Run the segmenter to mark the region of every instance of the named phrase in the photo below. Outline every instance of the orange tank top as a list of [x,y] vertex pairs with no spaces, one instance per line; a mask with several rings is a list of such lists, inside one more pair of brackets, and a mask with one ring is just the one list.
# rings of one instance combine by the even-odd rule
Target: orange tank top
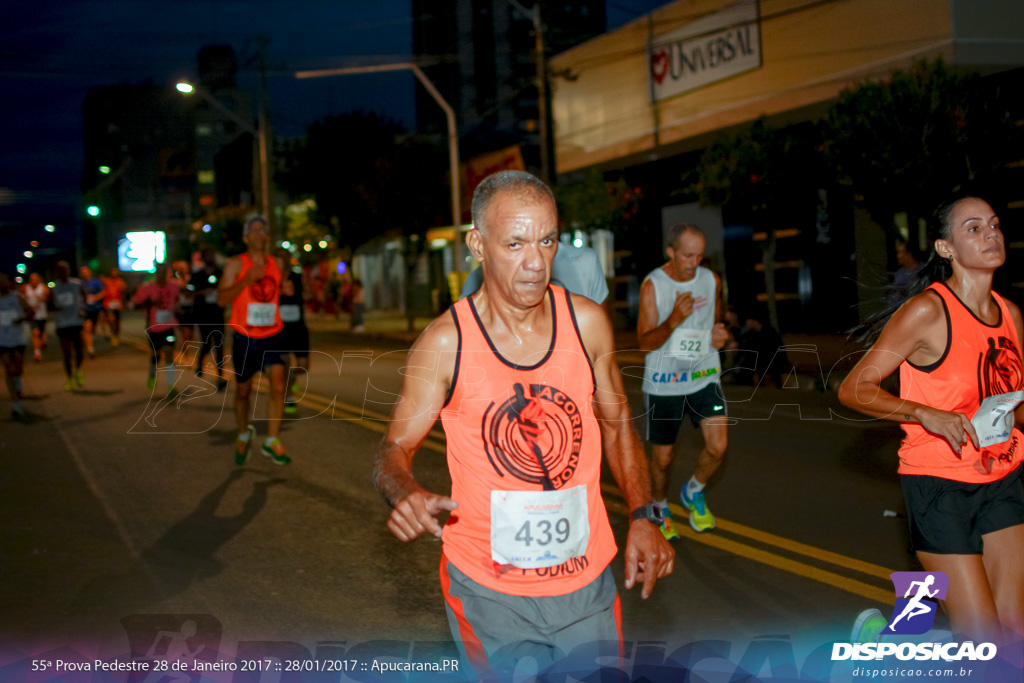
[[[945,283],[935,283],[928,288],[941,298],[947,324],[947,346],[941,358],[929,366],[916,366],[905,360],[900,367],[901,398],[945,410],[960,412],[973,419],[984,398],[1021,390],[1024,386],[1024,369],[1015,325],[1003,299],[993,292],[1001,317],[994,326],[980,321]],[[927,475],[969,483],[985,483],[998,480],[1015,470],[1020,465],[1022,433],[1014,427],[1006,441],[976,449],[970,441],[962,447],[962,455],[958,456],[945,439],[935,436],[916,423],[903,423],[905,435],[899,450],[899,474]]]
[[[267,255],[265,273],[262,279],[249,285],[232,301],[229,325],[235,332],[254,338],[267,338],[281,331],[283,327],[278,305],[281,288],[281,275],[275,259]],[[241,257],[242,266],[237,278],[242,279],[254,263],[246,252]]]
[[452,480],[452,499],[459,504],[443,530],[444,556],[475,582],[502,593],[520,596],[555,596],[573,592],[595,580],[611,561],[617,550],[601,495],[601,436],[592,403],[595,389],[594,371],[583,345],[567,290],[551,285],[548,292],[552,321],[552,340],[547,355],[533,366],[516,366],[499,354],[483,327],[470,296],[459,301],[451,309],[459,334],[459,346],[451,390],[440,415],[447,439],[447,458]]

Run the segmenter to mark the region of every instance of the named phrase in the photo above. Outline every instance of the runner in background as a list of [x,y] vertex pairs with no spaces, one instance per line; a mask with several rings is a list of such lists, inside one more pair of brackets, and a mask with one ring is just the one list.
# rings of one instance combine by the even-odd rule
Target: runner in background
[[194,297],[194,313],[201,343],[195,373],[196,377],[203,377],[205,358],[209,353],[213,352],[217,370],[217,391],[223,391],[228,383],[225,376],[224,359],[225,334],[224,319],[224,309],[217,303],[217,289],[224,273],[217,265],[216,252],[210,247],[205,247],[202,252],[203,267],[193,273],[189,285]]
[[51,294],[49,288],[38,273],[30,273],[29,281],[24,287],[24,295],[33,311],[33,315],[31,319],[31,333],[35,362],[40,362],[42,357],[42,349],[47,347],[46,332],[46,325],[48,317],[49,300]]
[[188,353],[189,345],[193,339],[196,322],[194,311],[194,293],[189,287],[191,280],[191,274],[188,261],[177,261],[172,264],[173,279],[171,281],[178,286],[178,299],[177,314],[179,337],[180,341],[179,348],[182,353]]
[[360,333],[365,331],[365,295],[363,283],[359,278],[352,279],[352,313],[350,319],[350,329],[354,332]]
[[120,272],[116,267],[110,271],[110,276],[104,279],[104,290],[103,307],[112,346],[118,346],[119,342],[121,318],[121,312],[124,306],[126,290],[126,282],[120,277]]
[[3,366],[8,393],[12,402],[12,419],[21,420],[25,413],[23,402],[22,381],[24,354],[28,338],[25,328],[25,322],[32,319],[34,312],[22,293],[13,287],[8,275],[0,272],[0,362]]
[[286,372],[281,346],[283,325],[278,305],[281,290],[282,274],[270,252],[270,238],[268,222],[262,216],[252,215],[244,223],[243,238],[248,251],[227,261],[218,293],[218,305],[231,305],[230,327],[233,333],[232,358],[236,375],[236,389],[234,405],[236,422],[235,462],[238,466],[245,463],[255,430],[250,421],[252,416],[251,399],[253,377],[260,372],[269,375],[271,396],[267,404],[268,434],[261,451],[276,464],[285,465],[291,461],[278,437],[283,413]]
[[81,388],[85,382],[82,367],[84,358],[83,337],[82,333],[86,312],[85,295],[80,280],[70,277],[71,268],[67,261],[59,261],[55,269],[56,281],[52,290],[51,307],[55,312],[55,327],[62,351],[66,380],[63,390],[70,391],[76,386]]
[[282,350],[290,362],[286,384],[284,411],[285,415],[294,415],[298,410],[293,396],[298,390],[298,367],[308,377],[310,354],[309,332],[305,322],[305,300],[302,275],[291,270],[292,257],[288,249],[280,248],[275,251],[278,266],[283,274],[280,302],[280,313],[283,325]]
[[175,327],[179,324],[176,316],[179,300],[179,285],[171,279],[171,266],[164,264],[157,264],[155,280],[144,283],[136,292],[131,301],[134,306],[146,308],[147,335],[151,346],[151,355],[147,380],[147,388],[155,391],[157,384],[157,367],[161,349],[163,349],[167,387],[167,398],[172,398],[177,395],[176,380],[176,368],[174,363],[175,341]]
[[721,364],[719,350],[728,340],[728,333],[722,320],[721,286],[717,275],[701,265],[705,248],[705,237],[698,227],[684,222],[669,229],[666,245],[667,263],[649,273],[641,285],[640,310],[637,328],[640,349],[646,352],[643,388],[646,412],[647,438],[651,445],[650,471],[655,502],[663,507],[662,534],[669,540],[679,539],[668,510],[667,489],[679,428],[688,416],[695,427],[700,426],[704,440],[692,476],[680,491],[680,501],[689,511],[689,524],[695,531],[704,532],[714,528],[714,518],[704,501],[704,487],[723,463],[727,446],[727,408],[720,384]]
[[83,337],[87,353],[91,357],[95,356],[93,338],[102,308],[104,285],[100,279],[93,277],[91,269],[87,266],[81,266],[80,271],[80,278],[86,299],[86,318],[83,328]]

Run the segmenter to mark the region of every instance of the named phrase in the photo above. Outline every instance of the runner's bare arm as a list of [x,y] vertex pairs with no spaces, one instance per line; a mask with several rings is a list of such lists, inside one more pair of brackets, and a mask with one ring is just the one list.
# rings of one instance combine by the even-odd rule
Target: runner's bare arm
[[438,418],[451,384],[458,344],[458,332],[450,315],[443,315],[427,328],[413,346],[402,371],[404,375],[403,385],[387,431],[375,456],[373,483],[393,508],[387,524],[389,530],[402,541],[410,541],[425,532],[441,537],[441,527],[435,516],[442,511],[456,509],[458,504],[449,497],[429,492],[418,484],[412,474],[412,460]]
[[229,305],[245,288],[263,276],[264,269],[253,265],[242,279],[238,278],[242,265],[241,258],[233,257],[226,262],[223,275],[218,287],[217,304],[222,307]]
[[[572,295],[572,301],[586,350],[594,367],[596,388],[593,406],[600,425],[603,451],[613,475],[625,498],[628,510],[632,511],[651,502],[650,479],[642,443],[632,424],[630,409],[614,354],[613,332],[610,321],[600,306],[583,297]],[[625,585],[628,590],[637,582],[643,583],[641,595],[645,600],[651,593],[657,579],[667,577],[673,571],[674,551],[655,526],[645,519],[631,521],[625,552]]]
[[716,285],[715,294],[715,323],[712,330],[712,337],[711,344],[714,349],[722,349],[729,340],[730,334],[723,321],[724,310],[722,298],[721,283],[720,278],[716,272],[714,275]]
[[917,365],[927,365],[936,361],[942,356],[946,345],[946,329],[945,316],[942,302],[935,293],[925,292],[916,296],[900,308],[888,322],[876,343],[857,364],[840,386],[838,397],[844,405],[874,417],[901,422],[917,422],[930,432],[946,439],[957,454],[969,439],[978,447],[978,437],[968,415],[941,410],[916,402],[905,400],[881,389],[879,384],[908,359]]

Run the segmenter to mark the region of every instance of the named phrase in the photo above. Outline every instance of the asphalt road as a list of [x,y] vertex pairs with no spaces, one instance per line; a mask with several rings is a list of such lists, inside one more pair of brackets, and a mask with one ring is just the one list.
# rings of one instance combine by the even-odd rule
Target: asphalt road
[[[70,650],[87,658],[168,653],[175,635],[193,629],[184,651],[191,653],[202,643],[200,658],[273,652],[281,660],[385,652],[412,659],[452,654],[437,573],[441,543],[431,538],[400,544],[384,528],[388,510],[371,485],[371,460],[399,385],[406,351],[398,344],[327,333],[315,334],[313,366],[297,418],[287,421],[282,437],[294,462],[282,468],[255,452],[243,468],[233,464],[232,388],[224,392],[188,373],[178,383],[185,393],[172,403],[162,402],[164,377],[156,393],[148,391],[140,320],[130,317],[125,342],[116,349],[100,338],[97,358],[86,360],[84,388],[65,393],[56,340],[52,338],[43,363],[26,366],[29,421],[0,421],[0,510],[5,526],[0,534],[0,660],[47,657]],[[796,652],[797,662],[822,643],[846,639],[855,615],[871,606],[887,612],[893,601],[890,571],[914,569],[902,517],[883,514],[902,511],[895,454],[900,432],[893,424],[857,420],[805,378],[791,378],[791,388],[727,387],[732,426],[728,462],[706,493],[719,525],[713,533],[695,534],[681,520],[675,574],[658,584],[649,601],[622,589],[622,555],[613,563],[623,601],[624,633],[634,662],[691,644],[716,640],[729,661],[771,642]],[[426,488],[448,490],[440,429],[416,458],[415,473]],[[701,442],[699,432],[686,427],[680,438],[672,485],[677,489],[688,477]],[[627,529],[624,504],[611,476],[605,476],[605,495],[620,548]],[[638,381],[626,377],[635,415],[641,406]],[[624,353],[621,365],[635,365],[636,357]]]

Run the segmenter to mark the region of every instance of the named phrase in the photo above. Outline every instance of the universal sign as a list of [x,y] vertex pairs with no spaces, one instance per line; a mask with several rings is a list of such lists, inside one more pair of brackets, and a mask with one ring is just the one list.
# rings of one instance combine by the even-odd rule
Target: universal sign
[[759,8],[758,0],[740,0],[727,8],[690,23],[675,32],[656,37],[651,43],[648,54],[653,101],[661,101],[761,67],[762,61]]

